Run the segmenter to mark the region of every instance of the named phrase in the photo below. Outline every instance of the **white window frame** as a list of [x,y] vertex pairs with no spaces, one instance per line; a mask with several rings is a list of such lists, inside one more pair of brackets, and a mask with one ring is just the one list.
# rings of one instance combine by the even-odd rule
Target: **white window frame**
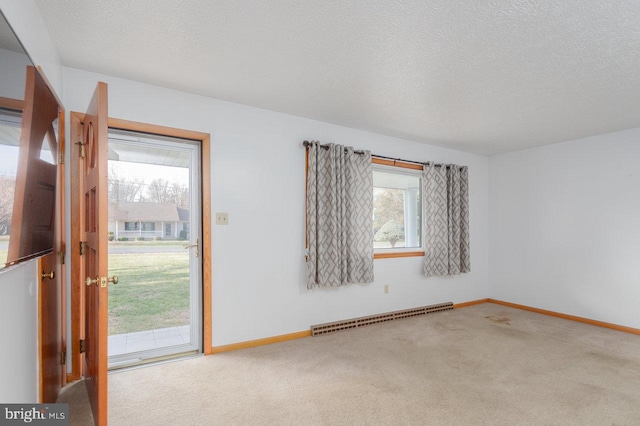
[[[374,258],[398,257],[421,256],[424,254],[424,233],[420,228],[420,247],[414,247],[374,248]],[[409,176],[418,178],[419,182],[417,190],[422,191],[422,171],[417,169],[404,167],[401,165],[397,165],[387,164],[387,162],[378,162],[374,160],[372,166],[372,170],[373,172],[377,171]],[[422,209],[421,203],[418,203],[417,208]],[[422,223],[416,224],[421,228],[422,228]],[[420,214],[420,218],[422,218],[422,214]]]

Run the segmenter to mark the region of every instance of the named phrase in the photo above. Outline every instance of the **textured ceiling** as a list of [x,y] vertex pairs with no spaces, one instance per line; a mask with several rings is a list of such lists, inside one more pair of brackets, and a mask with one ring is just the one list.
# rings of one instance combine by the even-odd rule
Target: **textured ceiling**
[[36,0],[64,65],[145,82],[207,96],[393,136],[483,154],[494,154],[640,126],[640,0],[353,0],[349,1],[251,0],[56,0]]

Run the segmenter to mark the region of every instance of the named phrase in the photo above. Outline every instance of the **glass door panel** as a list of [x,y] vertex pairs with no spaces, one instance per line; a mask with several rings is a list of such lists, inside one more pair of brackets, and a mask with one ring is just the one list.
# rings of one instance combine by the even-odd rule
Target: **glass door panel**
[[193,141],[113,130],[109,132],[109,274],[119,276],[119,285],[111,286],[109,297],[109,354],[110,368],[119,368],[166,358],[201,352],[201,270],[199,253],[200,231],[200,156],[199,145]]

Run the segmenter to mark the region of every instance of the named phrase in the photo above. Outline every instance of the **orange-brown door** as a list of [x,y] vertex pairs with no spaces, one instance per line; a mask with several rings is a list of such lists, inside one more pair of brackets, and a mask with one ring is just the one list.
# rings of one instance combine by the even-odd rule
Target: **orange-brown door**
[[[26,81],[25,98],[21,128],[19,154],[16,177],[16,183],[8,255],[9,262],[44,253],[52,249],[55,229],[53,216],[43,216],[42,212],[54,212],[56,192],[56,165],[58,148],[53,125],[59,114],[58,102],[47,86],[41,75],[29,65],[26,69]],[[40,158],[45,141],[50,149],[52,160],[48,162]]]
[[107,190],[107,151],[108,135],[107,84],[99,82],[83,121],[82,131],[84,152],[82,180],[82,198],[80,215],[83,215],[83,253],[80,260],[84,263],[84,277],[85,301],[84,314],[85,322],[84,333],[85,349],[83,370],[96,425],[107,425],[108,313],[108,286],[107,243],[108,239]]
[[[40,402],[47,403],[55,402],[62,386],[66,383],[65,353],[66,339],[64,268],[61,255],[64,251],[64,165],[58,164],[58,153],[64,151],[63,123],[64,117],[58,101],[41,74],[33,66],[26,66],[25,100],[23,107],[18,166],[16,176],[15,198],[11,231],[8,260],[11,262],[54,251],[40,259],[38,264],[39,298],[39,316]],[[55,212],[54,216],[47,212]]]
[[52,253],[39,259],[38,277],[40,282],[39,291],[39,335],[40,367],[40,403],[55,403],[61,388],[66,383],[66,370],[63,357],[66,344],[64,337],[65,332],[64,309],[63,301],[64,295],[63,287],[64,285],[63,276],[60,272],[61,266],[59,253]]
[[[64,164],[60,161],[57,167],[57,174],[55,214],[54,253],[40,258],[38,271],[40,283],[39,294],[39,326],[40,368],[40,402],[45,403],[54,403],[67,380],[66,357],[66,267],[64,260],[66,249],[65,225]],[[64,126],[64,112],[60,109],[58,125],[58,131],[59,139],[55,141],[58,148],[58,152],[63,153],[65,149]]]

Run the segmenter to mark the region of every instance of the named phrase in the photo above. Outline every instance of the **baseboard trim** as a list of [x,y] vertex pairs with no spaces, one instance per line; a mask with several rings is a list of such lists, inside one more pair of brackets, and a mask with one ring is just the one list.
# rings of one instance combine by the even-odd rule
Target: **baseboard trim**
[[640,335],[640,329],[604,322],[581,317],[532,307],[494,299],[489,298],[486,302],[505,306],[537,313],[555,317],[574,321],[583,323],[633,334]]
[[490,299],[486,298],[484,299],[480,299],[466,302],[458,303],[453,305],[454,309],[459,308],[461,308],[471,306],[485,303],[489,302]]
[[303,331],[287,334],[254,340],[241,342],[222,346],[213,346],[208,353],[213,354],[260,346],[301,338],[312,336],[310,330]]
[[[599,321],[577,316],[527,306],[490,298],[487,298],[454,304],[454,309],[467,307],[487,303],[492,303],[504,306],[560,318],[583,323],[633,334],[640,335],[640,329]],[[214,346],[205,351],[205,354],[216,354],[231,351],[255,347],[312,336],[310,330],[303,331],[243,342],[219,346]],[[67,375],[68,383],[71,375]]]

